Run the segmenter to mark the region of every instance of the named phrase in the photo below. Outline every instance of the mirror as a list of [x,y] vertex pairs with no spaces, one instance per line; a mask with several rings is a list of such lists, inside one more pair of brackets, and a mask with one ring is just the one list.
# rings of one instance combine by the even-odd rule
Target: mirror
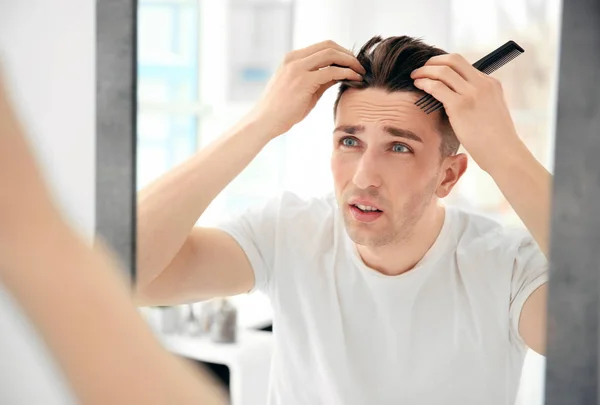
[[[545,358],[525,345],[519,320],[525,303],[548,277],[540,247],[525,236],[528,228],[509,200],[521,201],[515,189],[462,144],[457,152],[461,159],[444,157],[448,170],[422,175],[431,167],[434,120],[406,101],[419,92],[378,93],[376,89],[350,90],[340,100],[335,120],[333,113],[339,84],[326,91],[307,117],[267,142],[260,138],[280,122],[256,120],[258,103],[286,54],[328,39],[356,53],[372,37],[410,36],[474,62],[511,39],[524,48],[526,52],[491,75],[502,83],[504,99],[518,137],[534,159],[551,174],[553,165],[560,11],[559,1],[475,2],[460,0],[420,4],[389,0],[344,2],[258,1],[140,0],[138,6],[138,105],[137,148],[138,232],[137,282],[141,311],[171,352],[209,366],[229,389],[233,404],[265,403],[269,396],[287,398],[300,376],[311,375],[307,398],[330,398],[331,403],[402,401],[434,404],[441,394],[449,402],[543,404]],[[391,122],[418,135],[423,141],[392,139],[372,123]],[[291,100],[280,96],[280,109],[272,109],[270,117],[283,116]],[[497,124],[501,109],[490,112],[485,124]],[[391,158],[381,139],[388,140],[397,156]],[[365,129],[350,128],[332,133],[337,126],[364,125]],[[425,202],[438,201],[449,209],[440,211]],[[383,213],[367,213],[369,202]],[[365,201],[345,201],[356,196]]]

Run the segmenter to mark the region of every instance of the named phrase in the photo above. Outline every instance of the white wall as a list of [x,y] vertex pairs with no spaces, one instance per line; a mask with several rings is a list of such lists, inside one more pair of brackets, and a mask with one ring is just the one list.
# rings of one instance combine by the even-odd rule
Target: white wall
[[[57,200],[74,225],[87,236],[92,238],[94,225],[95,181],[95,104],[94,100],[95,20],[95,2],[91,0],[18,0],[0,0],[0,59],[15,96],[18,109],[25,123]],[[0,285],[0,404],[72,404],[74,400],[55,364],[48,354],[43,344],[17,306]]]

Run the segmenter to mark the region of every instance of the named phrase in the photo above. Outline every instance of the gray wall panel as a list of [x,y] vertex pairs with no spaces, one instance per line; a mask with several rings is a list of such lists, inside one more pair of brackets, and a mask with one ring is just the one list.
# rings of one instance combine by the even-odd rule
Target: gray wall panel
[[598,345],[600,250],[600,83],[600,3],[596,0],[567,0],[563,4],[555,157],[555,169],[553,199],[549,315],[549,326],[546,380],[546,405],[589,405],[598,403]]
[[135,184],[136,151],[137,79],[136,35],[137,23],[137,0],[98,0],[97,6],[97,127],[96,231],[117,253],[131,278],[135,278],[135,205],[136,201]]

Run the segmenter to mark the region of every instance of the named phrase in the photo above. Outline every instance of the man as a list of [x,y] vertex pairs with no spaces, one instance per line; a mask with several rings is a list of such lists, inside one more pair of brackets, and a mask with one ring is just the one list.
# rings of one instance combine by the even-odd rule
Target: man
[[[371,38],[356,56],[331,40],[289,53],[258,104],[239,124],[189,160],[162,177],[139,193],[138,212],[139,273],[137,292],[140,305],[167,305],[259,290],[269,295],[274,311],[275,348],[270,395],[270,404],[513,404],[527,346],[544,354],[550,176],[518,138],[498,81],[476,70],[460,55],[450,55],[410,37]],[[335,126],[331,164],[335,191],[332,195],[304,200],[288,192],[214,228],[193,227],[207,206],[270,140],[286,132],[309,113],[323,93],[342,80],[334,110]],[[440,200],[448,195],[467,168],[467,156],[457,153],[460,142],[484,171],[490,174],[530,231],[508,231],[489,219],[444,205]],[[427,92],[444,104],[444,109],[428,116],[413,103]]]

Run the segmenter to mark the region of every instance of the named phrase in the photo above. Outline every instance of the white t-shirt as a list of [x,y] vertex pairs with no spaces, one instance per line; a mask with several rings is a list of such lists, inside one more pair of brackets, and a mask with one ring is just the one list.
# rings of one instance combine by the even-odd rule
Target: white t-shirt
[[506,405],[514,403],[527,346],[518,334],[519,315],[526,299],[535,289],[547,281],[548,262],[526,230],[508,229],[488,218],[446,205],[445,222],[435,243],[415,268],[399,276],[386,276],[366,266],[347,234],[334,195],[304,200],[288,191],[262,205],[218,226],[235,238],[248,256],[256,276],[256,288],[270,297],[274,315],[273,327],[275,344],[270,382],[269,405],[383,405],[414,404]]

